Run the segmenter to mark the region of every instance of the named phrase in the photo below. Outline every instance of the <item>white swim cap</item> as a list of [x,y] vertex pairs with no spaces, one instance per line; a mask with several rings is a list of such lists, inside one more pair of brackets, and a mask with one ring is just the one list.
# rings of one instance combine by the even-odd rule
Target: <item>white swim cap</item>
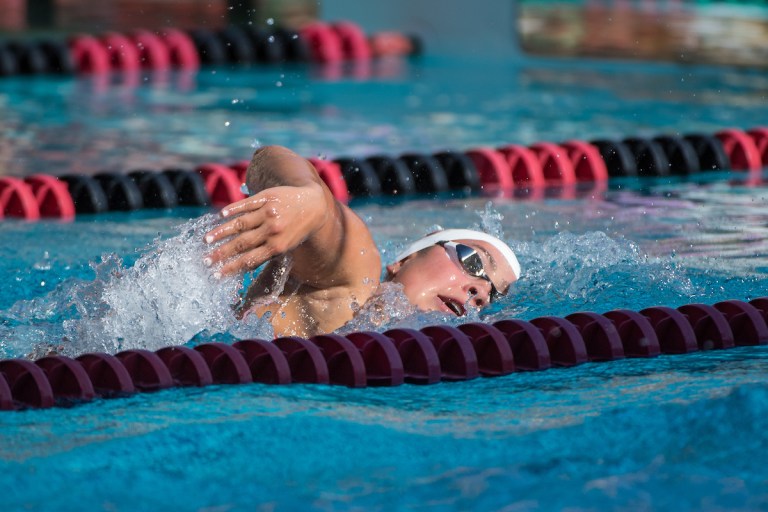
[[397,256],[396,261],[400,261],[414,253],[443,241],[472,240],[485,242],[490,244],[499,251],[510,266],[517,280],[521,273],[521,267],[515,254],[508,245],[501,240],[489,234],[480,231],[465,229],[446,229],[428,235],[414,242],[407,247]]

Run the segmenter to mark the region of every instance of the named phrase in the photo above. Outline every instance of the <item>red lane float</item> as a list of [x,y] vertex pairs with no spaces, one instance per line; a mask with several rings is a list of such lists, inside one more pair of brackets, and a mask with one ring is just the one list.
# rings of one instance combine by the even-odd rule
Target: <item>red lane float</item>
[[146,30],[138,30],[131,35],[131,39],[138,49],[140,66],[143,68],[158,71],[164,71],[170,68],[171,64],[171,58],[169,48],[160,37]]
[[566,367],[584,363],[589,360],[584,340],[574,324],[565,319],[551,316],[534,318],[530,323],[540,330],[546,342],[553,365]]
[[107,51],[112,69],[127,72],[136,72],[141,68],[139,52],[134,42],[124,35],[116,32],[110,32],[103,35],[101,39],[103,44]]
[[40,218],[39,207],[32,188],[22,180],[14,177],[0,177],[0,217],[17,217],[32,221]]
[[315,158],[309,158],[308,161],[314,166],[321,178],[328,187],[335,198],[341,202],[346,203],[349,201],[349,194],[346,183],[342,174],[340,166],[336,162]]
[[371,49],[366,35],[358,25],[347,21],[343,21],[332,24],[332,27],[339,39],[342,51],[343,57],[350,60],[369,60],[372,55]]
[[443,326],[429,326],[419,330],[429,337],[434,345],[440,361],[443,380],[467,380],[476,378],[480,376],[476,352],[468,336],[458,329],[454,327],[442,325]]
[[98,39],[89,35],[77,35],[70,42],[70,48],[77,71],[81,73],[101,74],[109,72],[111,68],[110,61],[110,54]]
[[127,369],[115,356],[104,353],[83,354],[75,359],[82,365],[89,377],[93,385],[94,390],[100,397],[109,397],[127,395],[137,392],[132,379]]
[[730,348],[734,347],[734,338],[732,330],[724,314],[712,306],[704,304],[691,304],[678,307],[677,310],[684,314],[694,331],[698,345],[700,350],[721,349]]
[[258,339],[240,340],[232,345],[239,350],[240,350],[251,371],[253,381],[268,384],[288,384],[292,382],[291,369],[284,353],[273,343]]
[[133,349],[118,353],[115,357],[119,360],[129,373],[136,388],[142,391],[154,391],[168,388],[173,385],[173,378],[168,367],[164,364],[162,359],[155,353],[144,349]]
[[623,350],[626,357],[654,357],[660,354],[661,350],[656,332],[648,318],[641,314],[630,310],[620,310],[606,312],[603,316],[613,323],[622,341]]
[[540,142],[530,146],[530,148],[539,159],[543,172],[547,184],[556,185],[571,185],[576,183],[576,178],[574,168],[565,149],[555,144],[546,142]]
[[188,71],[194,71],[200,68],[200,59],[193,41],[186,33],[176,29],[164,29],[160,36],[168,51],[170,62],[174,67]]
[[53,217],[65,220],[73,220],[76,212],[74,203],[66,183],[53,176],[40,174],[36,174],[29,177],[24,180],[30,187],[37,203],[40,215],[44,217]]
[[231,168],[224,165],[212,163],[199,165],[196,169],[202,176],[205,182],[206,189],[210,198],[211,202],[214,206],[225,206],[246,197],[241,190],[241,182],[238,177],[236,171]]
[[559,144],[566,152],[572,164],[576,180],[580,182],[585,182],[606,181],[609,177],[607,168],[598,148],[593,145],[583,141],[575,140],[572,140]]
[[590,312],[581,312],[566,316],[565,319],[575,325],[584,341],[588,356],[590,361],[607,361],[624,358],[625,356],[622,340],[614,324],[605,316]]
[[343,336],[330,334],[312,337],[311,341],[319,347],[323,353],[329,370],[329,383],[356,388],[365,387],[367,383],[367,373],[366,366],[361,353],[351,341]]
[[327,363],[320,349],[315,345],[309,341],[298,337],[282,337],[274,340],[273,342],[284,354],[289,365],[294,383],[309,383],[328,384],[330,380]]
[[768,127],[756,127],[746,132],[752,139],[761,156],[762,166],[768,166]]
[[546,369],[551,367],[552,363],[549,348],[541,330],[528,321],[513,319],[498,321],[492,325],[504,334],[513,353],[517,370],[529,371]]
[[753,138],[743,131],[735,129],[728,129],[717,132],[715,135],[721,142],[733,169],[737,170],[758,171],[762,169],[762,158]]
[[302,28],[300,32],[302,38],[306,39],[312,55],[313,60],[322,63],[335,63],[344,60],[344,53],[342,47],[342,43],[338,34],[332,27],[325,23],[319,22],[314,22]]
[[0,410],[12,410],[16,409],[11,389],[5,377],[0,372]]
[[173,380],[176,386],[202,386],[209,385],[214,383],[213,375],[206,359],[200,351],[196,351],[187,347],[179,346],[172,346],[158,350],[156,353],[169,369]]
[[699,349],[695,333],[690,323],[688,323],[687,318],[679,311],[672,308],[659,306],[645,309],[639,312],[648,318],[656,333],[662,353],[669,354],[678,354],[694,352]]
[[241,384],[253,382],[251,371],[247,362],[240,351],[233,346],[218,342],[213,342],[196,346],[194,350],[201,353],[210,371],[214,383],[219,384]]
[[764,297],[762,298],[757,298],[750,301],[749,300],[749,304],[756,308],[763,315],[763,319],[768,323],[768,297]]
[[510,190],[514,187],[514,183],[509,165],[505,157],[500,153],[491,148],[482,147],[466,150],[466,155],[471,159],[477,169],[480,179],[483,188],[488,191],[503,190]]
[[471,342],[477,358],[479,372],[484,376],[500,376],[515,372],[514,354],[503,332],[492,325],[477,322],[460,325],[457,329],[467,335]]
[[546,185],[543,169],[537,155],[530,149],[524,146],[510,144],[498,148],[498,152],[504,156],[514,183],[517,187],[525,187],[535,188],[542,187]]
[[369,386],[395,386],[403,383],[405,377],[403,361],[399,352],[390,338],[375,332],[356,332],[346,336],[360,352],[365,363],[367,382]]
[[441,377],[440,361],[436,350],[429,337],[423,333],[414,329],[399,328],[386,331],[382,334],[391,340],[399,353],[403,369],[404,381],[416,384],[432,384],[440,381]]
[[83,366],[75,360],[64,356],[50,356],[34,361],[36,365],[42,368],[51,387],[55,401],[91,401],[96,395],[93,385]]
[[713,307],[725,315],[732,330],[735,344],[740,346],[747,345],[762,345],[768,343],[768,326],[760,310],[751,304],[742,301],[734,300],[715,303]]
[[[42,368],[29,361],[20,359],[0,360],[0,373],[6,385],[10,392],[14,408],[48,408],[53,406],[55,402],[52,388]],[[1,401],[7,406],[7,396]]]

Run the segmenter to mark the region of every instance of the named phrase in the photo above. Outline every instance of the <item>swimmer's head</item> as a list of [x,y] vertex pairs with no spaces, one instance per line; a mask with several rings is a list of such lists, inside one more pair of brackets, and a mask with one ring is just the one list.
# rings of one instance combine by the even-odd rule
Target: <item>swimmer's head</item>
[[484,232],[464,229],[449,229],[435,232],[412,243],[397,256],[396,261],[387,267],[390,280],[403,285],[405,294],[414,305],[425,311],[441,311],[461,316],[465,315],[465,305],[482,308],[506,293],[511,285],[520,277],[521,269],[515,254],[503,241]]

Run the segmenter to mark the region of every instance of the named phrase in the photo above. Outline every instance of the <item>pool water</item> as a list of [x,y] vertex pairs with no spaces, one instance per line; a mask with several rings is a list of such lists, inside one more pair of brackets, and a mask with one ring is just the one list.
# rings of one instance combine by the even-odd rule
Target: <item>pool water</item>
[[[768,509],[768,474],[760,456],[768,446],[768,348],[760,346],[645,359],[631,359],[428,386],[356,389],[315,385],[268,386],[259,384],[176,389],[56,409],[0,414],[0,510],[751,510]],[[700,132],[760,125],[768,116],[768,78],[743,70],[597,62],[450,60],[435,58],[378,68],[366,81],[343,69],[342,79],[329,79],[316,69],[208,70],[194,76],[100,89],[88,80],[9,79],[0,83],[0,165],[10,174],[88,172],[247,159],[256,144],[284,144],[308,156],[360,155],[598,137]],[[371,228],[385,261],[406,243],[436,227],[479,227],[500,232],[518,253],[525,273],[508,297],[479,316],[482,321],[643,307],[764,297],[768,288],[767,188],[736,173],[708,173],[696,179],[623,180],[573,199],[553,192],[542,199],[455,195],[352,202],[353,208]],[[22,357],[49,343],[88,352],[101,342],[113,350],[269,334],[261,324],[238,325],[225,315],[239,282],[210,280],[200,262],[204,249],[199,236],[217,218],[204,208],[81,216],[74,223],[5,221],[0,226],[0,357]],[[416,327],[454,319],[405,312],[390,322]]]

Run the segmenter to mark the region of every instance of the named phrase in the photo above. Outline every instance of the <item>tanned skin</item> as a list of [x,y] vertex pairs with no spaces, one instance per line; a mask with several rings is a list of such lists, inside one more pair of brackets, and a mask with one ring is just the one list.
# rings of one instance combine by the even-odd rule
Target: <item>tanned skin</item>
[[[241,308],[243,314],[255,313],[260,317],[269,311],[276,336],[294,335],[306,337],[335,330],[353,318],[355,304],[364,304],[380,285],[381,258],[366,224],[345,205],[335,199],[314,168],[306,159],[283,147],[267,146],[256,151],[248,168],[246,182],[252,196],[229,205],[220,214],[228,220],[207,233],[204,240],[209,244],[224,241],[205,258],[208,265],[222,265],[216,272],[221,275],[231,275],[256,269],[263,264],[268,263],[251,285]],[[276,298],[275,292],[284,277],[279,255],[288,255],[290,262],[285,286]]]

